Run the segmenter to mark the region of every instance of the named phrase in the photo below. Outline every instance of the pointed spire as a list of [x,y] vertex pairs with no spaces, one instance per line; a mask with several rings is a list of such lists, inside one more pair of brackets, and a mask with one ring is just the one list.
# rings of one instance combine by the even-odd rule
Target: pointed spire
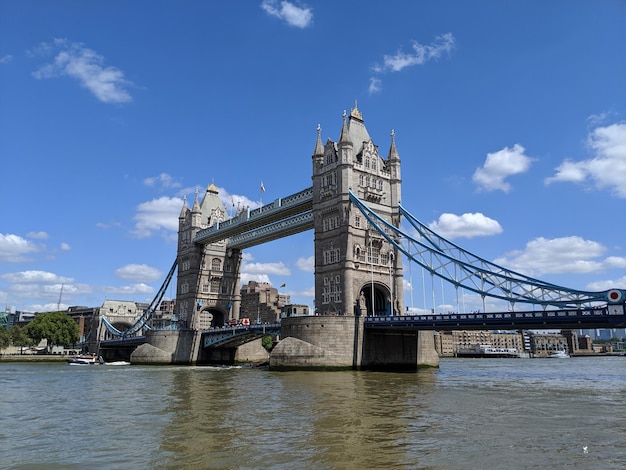
[[317,138],[313,154],[313,156],[319,155],[323,155],[324,153],[324,148],[322,143],[321,134],[321,128],[320,124],[318,124],[317,129]]
[[198,189],[196,189],[195,194],[195,198],[194,203],[192,208],[192,212],[201,212],[201,209],[199,204],[198,195]]
[[344,109],[343,116],[343,123],[340,137],[339,142],[340,146],[342,144],[348,144],[352,145],[352,142],[350,138],[348,126],[347,115],[346,111]]
[[399,155],[396,148],[395,141],[395,132],[393,129],[391,132],[391,144],[388,156],[388,160],[391,161],[399,161]]
[[187,204],[187,200],[186,195],[184,195],[183,200],[183,205],[180,213],[179,218],[185,218],[187,210],[188,210]]

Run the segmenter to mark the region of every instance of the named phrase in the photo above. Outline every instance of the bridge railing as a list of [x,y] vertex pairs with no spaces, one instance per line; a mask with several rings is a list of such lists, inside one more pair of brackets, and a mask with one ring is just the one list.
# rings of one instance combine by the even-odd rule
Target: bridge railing
[[626,324],[626,320],[623,308],[616,313],[605,306],[591,309],[575,309],[510,312],[429,314],[398,316],[369,316],[364,319],[365,325],[373,328],[396,327],[422,327],[432,329],[438,328],[445,329],[449,328],[460,329],[467,327],[482,329],[489,329],[497,326],[506,329],[507,325],[512,329],[548,329],[556,327],[568,329],[586,328],[592,325],[617,326]]

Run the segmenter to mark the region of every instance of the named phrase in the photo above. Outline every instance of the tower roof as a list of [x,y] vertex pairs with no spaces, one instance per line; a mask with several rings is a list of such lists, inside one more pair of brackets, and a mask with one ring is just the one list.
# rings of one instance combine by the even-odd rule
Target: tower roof
[[[351,109],[350,115],[347,122],[344,122],[344,126],[347,130],[348,135],[347,137],[353,144],[356,152],[358,153],[363,146],[364,142],[369,142],[371,138],[364,124],[363,118],[361,113],[358,109],[356,101],[355,102],[355,107]],[[342,139],[344,136],[344,130],[342,127]]]
[[200,205],[200,207],[202,214],[202,219],[203,223],[209,222],[211,226],[215,221],[213,215],[218,211],[221,215],[217,217],[223,219],[227,218],[226,208],[219,196],[219,191],[216,185],[212,182],[207,188],[204,196]]

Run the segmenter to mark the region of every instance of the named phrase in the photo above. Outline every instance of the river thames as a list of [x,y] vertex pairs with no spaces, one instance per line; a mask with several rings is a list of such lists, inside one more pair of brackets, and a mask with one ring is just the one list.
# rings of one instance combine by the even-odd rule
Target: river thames
[[440,368],[404,374],[369,372],[278,372],[248,368],[111,366],[70,366],[63,363],[0,363],[0,467],[4,469],[330,469],[486,469],[517,468],[626,469],[626,357],[587,357],[564,359],[442,359]]

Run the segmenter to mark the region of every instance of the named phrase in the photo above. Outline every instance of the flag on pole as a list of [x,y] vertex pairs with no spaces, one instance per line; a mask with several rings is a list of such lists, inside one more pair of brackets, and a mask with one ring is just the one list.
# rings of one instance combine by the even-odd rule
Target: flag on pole
[[286,283],[284,283],[279,287],[282,288],[286,287]]
[[232,195],[231,197],[231,202],[233,207],[235,206],[234,199]]
[[262,181],[261,182],[261,186],[260,184],[261,192],[265,192],[266,191],[264,185]]

